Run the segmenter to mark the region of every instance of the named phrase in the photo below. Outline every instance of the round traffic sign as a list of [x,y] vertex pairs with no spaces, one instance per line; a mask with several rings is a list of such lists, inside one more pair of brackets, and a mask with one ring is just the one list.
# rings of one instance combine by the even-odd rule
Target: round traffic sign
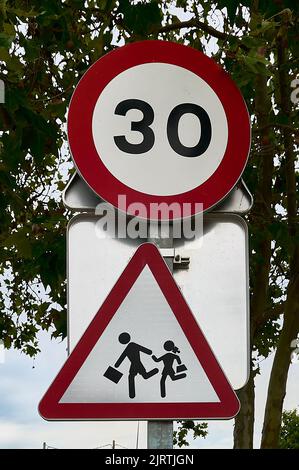
[[[95,192],[105,200],[118,208],[121,195],[122,209],[132,215],[137,215],[138,204],[142,204],[146,212],[138,212],[141,217],[166,219],[177,218],[184,216],[182,209],[189,203],[189,216],[199,211],[197,203],[202,203],[202,210],[206,211],[221,201],[232,189],[240,177],[246,164],[250,146],[250,121],[246,106],[238,89],[228,74],[210,58],[192,48],[174,43],[162,41],[144,41],[127,45],[108,53],[92,65],[81,79],[71,99],[68,118],[68,135],[71,152],[79,173]],[[159,205],[161,211],[151,210]]]

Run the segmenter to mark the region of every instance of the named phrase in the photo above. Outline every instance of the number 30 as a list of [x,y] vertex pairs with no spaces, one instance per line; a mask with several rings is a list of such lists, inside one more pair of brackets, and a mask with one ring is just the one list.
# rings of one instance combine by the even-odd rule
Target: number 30
[[[203,154],[209,146],[212,134],[210,118],[205,110],[201,106],[190,103],[183,103],[175,107],[170,114],[167,123],[167,137],[170,145],[175,152],[180,155],[186,157],[197,157]],[[152,149],[155,141],[155,136],[153,131],[150,127],[154,120],[154,112],[152,108],[147,102],[137,99],[130,99],[120,102],[115,109],[115,114],[125,116],[129,110],[134,109],[140,110],[143,114],[143,118],[139,121],[131,122],[131,130],[140,132],[143,136],[143,141],[138,144],[133,144],[127,141],[125,135],[114,136],[114,140],[116,145],[121,151],[132,154],[140,154],[145,153]],[[192,147],[188,147],[182,144],[179,138],[178,131],[179,122],[182,116],[187,113],[196,115],[199,120],[201,127],[201,134],[197,145]]]

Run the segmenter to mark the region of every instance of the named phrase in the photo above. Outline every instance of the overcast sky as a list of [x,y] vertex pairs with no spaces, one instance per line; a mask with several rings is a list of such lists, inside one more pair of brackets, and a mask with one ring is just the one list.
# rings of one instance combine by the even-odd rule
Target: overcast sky
[[[107,445],[114,439],[120,445],[131,449],[136,448],[137,422],[46,422],[38,415],[37,406],[42,396],[63,364],[66,358],[66,342],[50,341],[48,334],[43,333],[41,337],[42,352],[35,362],[34,369],[32,359],[26,357],[15,351],[9,351],[5,353],[5,362],[0,365],[0,448],[41,448],[43,443],[58,448],[93,448]],[[233,421],[209,421],[209,436],[205,439],[190,440],[190,447],[199,448],[232,448]],[[256,382],[256,420],[255,447],[259,446],[261,428],[268,381],[272,359],[261,362],[262,372]],[[292,409],[299,406],[299,395],[298,391],[299,375],[299,363],[291,364],[284,409]],[[146,448],[146,422],[140,422],[139,447]]]

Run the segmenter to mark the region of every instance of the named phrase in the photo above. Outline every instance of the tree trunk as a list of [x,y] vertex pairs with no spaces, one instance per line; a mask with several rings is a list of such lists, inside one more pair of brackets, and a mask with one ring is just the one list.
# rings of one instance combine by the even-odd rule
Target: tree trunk
[[[283,403],[286,391],[287,379],[291,358],[291,351],[290,347],[292,340],[297,337],[299,330],[299,248],[297,239],[298,229],[298,221],[296,191],[296,178],[294,144],[291,130],[285,127],[282,133],[285,150],[285,173],[287,200],[287,208],[289,239],[289,250],[290,254],[289,271],[285,276],[289,279],[283,326],[281,331],[271,372],[267,398],[261,444],[261,448],[277,448],[279,440]],[[277,49],[278,75],[280,91],[280,113],[291,121],[291,109],[289,93],[290,87],[290,78],[286,65],[288,60],[287,43],[288,15],[284,18],[282,14],[282,22],[277,39]]]
[[235,417],[234,436],[234,449],[249,449],[253,448],[254,419],[254,401],[255,397],[254,390],[254,379],[253,374],[251,369],[250,377],[246,385],[241,389],[237,393],[239,399],[241,404],[241,408],[239,414]]
[[[261,152],[263,156],[261,163],[259,183],[254,195],[255,199],[255,203],[250,216],[250,226],[261,234],[260,239],[256,246],[256,255],[261,260],[255,262],[251,277],[251,291],[250,336],[251,352],[254,341],[255,333],[263,322],[267,308],[271,252],[271,238],[267,230],[267,226],[271,215],[272,189],[273,161],[274,157],[273,148],[269,143],[270,139],[269,117],[271,109],[271,103],[268,91],[267,82],[267,76],[259,74],[256,78],[255,87],[256,95],[255,100],[257,124],[260,130],[260,140]],[[238,393],[241,406],[240,412],[235,419],[234,438],[234,448],[239,449],[253,448],[255,390],[254,392],[254,374],[251,367],[249,382]],[[264,50],[260,50],[260,56],[264,54]]]
[[262,435],[261,448],[278,448],[283,402],[286,391],[287,378],[291,359],[291,342],[298,335],[299,329],[299,272],[294,282],[289,286],[287,299],[285,307],[285,311],[283,327],[281,331],[279,340],[271,372],[269,384]]

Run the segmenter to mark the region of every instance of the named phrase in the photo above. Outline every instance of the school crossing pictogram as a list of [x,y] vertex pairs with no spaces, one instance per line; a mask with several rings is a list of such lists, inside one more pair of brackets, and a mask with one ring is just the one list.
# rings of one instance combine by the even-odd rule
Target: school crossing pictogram
[[139,247],[69,357],[40,403],[39,410],[42,416],[48,419],[143,419],[231,418],[238,412],[239,402],[195,319],[158,250],[153,244],[147,243]]
[[[186,377],[186,373],[175,373],[187,370],[187,367],[182,363],[179,355],[180,351],[175,345],[173,341],[169,340],[165,341],[164,345],[164,349],[167,353],[158,358],[153,354],[151,350],[134,342],[131,342],[131,337],[129,333],[124,332],[119,335],[118,339],[121,344],[127,344],[127,346],[121,355],[115,363],[114,367],[109,366],[103,375],[108,379],[117,384],[123,376],[121,372],[115,369],[121,366],[122,362],[126,359],[128,359],[130,363],[130,367],[128,375],[128,382],[129,398],[134,399],[136,395],[135,379],[139,374],[143,379],[147,380],[159,373],[159,368],[154,368],[147,372],[141,360],[141,353],[151,355],[152,358],[156,363],[163,362],[163,368],[161,372],[160,384],[161,398],[166,398],[166,380],[168,376],[173,381],[182,379]],[[174,364],[175,360],[177,363],[176,372],[174,369]]]

